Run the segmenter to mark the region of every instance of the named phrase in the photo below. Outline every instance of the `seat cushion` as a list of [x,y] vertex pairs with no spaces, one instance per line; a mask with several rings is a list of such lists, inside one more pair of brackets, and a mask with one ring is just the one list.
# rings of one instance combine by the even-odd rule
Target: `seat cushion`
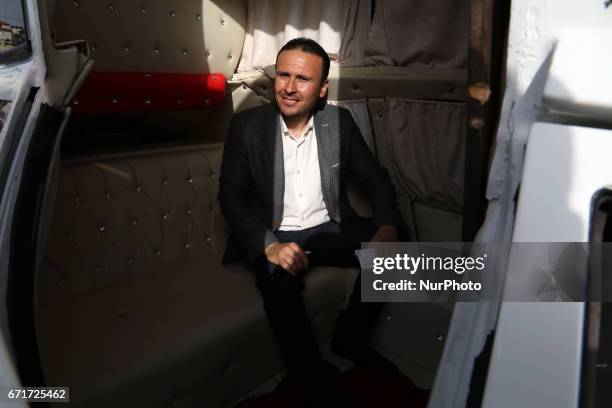
[[[164,406],[168,403],[180,401],[188,405],[195,403],[208,407],[225,407],[283,369],[283,363],[269,325],[249,266],[240,262],[222,265],[204,261],[179,266],[172,274],[160,274],[104,290],[95,294],[40,309],[38,313],[40,350],[47,383],[71,386],[71,401],[78,406]],[[356,271],[342,268],[320,267],[307,272],[304,296],[314,329],[320,340],[330,338],[338,310],[344,303]]]

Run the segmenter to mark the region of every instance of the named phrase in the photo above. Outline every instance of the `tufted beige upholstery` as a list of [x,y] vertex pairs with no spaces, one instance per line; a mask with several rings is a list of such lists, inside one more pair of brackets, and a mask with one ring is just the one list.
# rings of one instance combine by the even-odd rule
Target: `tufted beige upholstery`
[[[101,156],[64,162],[60,170],[57,205],[45,261],[38,283],[38,327],[41,356],[47,384],[70,384],[72,403],[77,406],[186,406],[225,407],[280,371],[283,366],[248,266],[240,262],[222,266],[220,260],[225,245],[226,229],[216,202],[217,184],[222,148],[220,144],[197,145]],[[335,268],[316,268],[307,275],[305,297],[315,330],[322,341],[331,335],[337,311],[345,300],[355,271]]]
[[57,210],[49,246],[48,269],[43,275],[52,284],[43,284],[43,288],[56,288],[50,292],[44,291],[40,294],[43,303],[64,300],[156,273],[177,264],[203,259],[214,263],[221,259],[225,242],[225,227],[221,218],[216,200],[217,182],[221,159],[222,144],[209,145],[187,148],[179,153],[166,152],[151,159],[151,153],[130,157],[67,163],[62,166],[59,180]]
[[139,2],[123,1],[100,1],[76,0],[72,1],[57,1],[53,21],[57,33],[56,38],[57,42],[80,39],[86,40],[91,44],[92,57],[96,62],[95,70],[106,71],[164,72],[221,73],[231,78],[237,66],[244,41],[246,14],[245,0],[189,0],[174,2],[162,0],[144,0]]

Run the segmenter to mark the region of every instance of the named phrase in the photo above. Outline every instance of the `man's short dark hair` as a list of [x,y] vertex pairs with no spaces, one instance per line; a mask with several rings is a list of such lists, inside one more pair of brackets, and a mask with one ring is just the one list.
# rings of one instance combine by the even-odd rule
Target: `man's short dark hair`
[[328,55],[324,49],[315,41],[304,37],[293,39],[286,43],[279,51],[277,55],[276,60],[278,60],[278,56],[284,51],[299,49],[304,52],[313,54],[317,55],[322,58],[323,64],[321,82],[322,83],[327,79],[329,72],[330,64],[330,60]]

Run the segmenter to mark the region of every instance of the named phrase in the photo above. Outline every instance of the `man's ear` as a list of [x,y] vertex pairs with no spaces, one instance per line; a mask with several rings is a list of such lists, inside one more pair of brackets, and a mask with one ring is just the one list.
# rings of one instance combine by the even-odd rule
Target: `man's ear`
[[328,88],[329,82],[327,78],[322,84],[320,90],[319,96],[320,98],[324,98],[326,96]]

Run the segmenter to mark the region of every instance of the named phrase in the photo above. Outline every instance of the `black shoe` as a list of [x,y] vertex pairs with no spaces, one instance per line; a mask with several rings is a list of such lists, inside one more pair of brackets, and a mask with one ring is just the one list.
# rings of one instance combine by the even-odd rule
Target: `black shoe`
[[365,368],[380,376],[392,376],[398,374],[399,371],[396,365],[390,361],[376,350],[363,341],[357,342],[353,342],[342,339],[342,336],[335,335],[331,343],[331,349],[337,355],[353,361],[355,364]]

